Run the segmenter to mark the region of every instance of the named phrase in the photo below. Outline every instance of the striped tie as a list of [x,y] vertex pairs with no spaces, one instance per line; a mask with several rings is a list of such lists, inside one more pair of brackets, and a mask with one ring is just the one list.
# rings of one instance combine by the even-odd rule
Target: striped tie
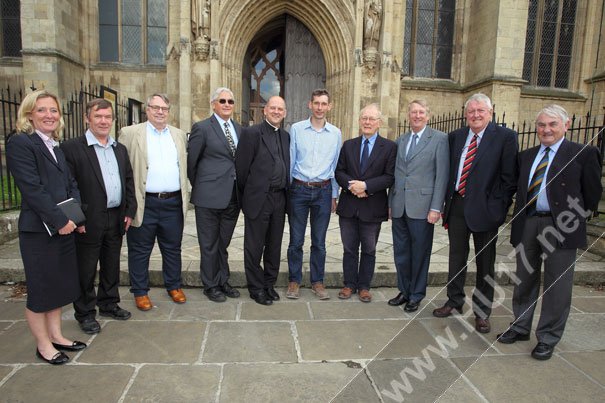
[[542,158],[537,166],[533,175],[531,181],[527,194],[528,194],[527,211],[526,209],[528,215],[534,215],[536,212],[536,204],[537,200],[544,177],[549,160],[549,154],[550,148],[546,147],[544,150],[544,154]]
[[477,151],[477,141],[478,137],[475,133],[468,147],[463,166],[459,182],[458,193],[463,197],[465,193],[466,182],[474,159]]
[[227,122],[225,122],[224,125],[224,132],[229,145],[230,150],[231,154],[233,157],[235,156],[236,148],[233,137],[232,136]]

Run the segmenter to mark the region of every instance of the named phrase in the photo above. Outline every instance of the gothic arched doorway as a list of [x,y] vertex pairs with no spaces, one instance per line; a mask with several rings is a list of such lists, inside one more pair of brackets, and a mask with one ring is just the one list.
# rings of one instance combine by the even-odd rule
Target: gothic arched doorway
[[251,42],[246,53],[243,68],[243,94],[242,123],[247,124],[259,123],[263,118],[262,109],[266,101],[270,96],[279,95],[285,99],[288,111],[284,124],[284,128],[289,128],[291,124],[308,117],[307,103],[313,89],[325,87],[326,71],[323,53],[317,41],[311,32],[298,19],[286,14],[272,20],[261,29]]

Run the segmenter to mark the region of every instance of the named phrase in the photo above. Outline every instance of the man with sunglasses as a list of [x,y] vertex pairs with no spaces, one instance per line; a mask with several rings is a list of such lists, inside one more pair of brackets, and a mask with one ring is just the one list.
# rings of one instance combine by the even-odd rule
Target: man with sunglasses
[[138,309],[144,311],[150,310],[153,306],[148,296],[149,286],[149,261],[156,237],[162,256],[162,271],[166,289],[174,303],[186,303],[186,298],[181,288],[181,247],[184,224],[189,199],[187,171],[187,138],[185,132],[173,126],[167,124],[170,110],[170,102],[166,95],[155,93],[147,99],[146,111],[148,122],[122,128],[119,135],[119,141],[126,146],[133,169],[137,203],[138,207],[130,229],[127,234],[128,248],[128,260],[131,288]]
[[226,302],[226,297],[237,298],[241,294],[228,283],[230,272],[228,262],[228,249],[240,212],[237,195],[235,177],[235,153],[242,127],[231,119],[235,105],[233,93],[230,89],[222,87],[215,90],[210,99],[210,104],[214,113],[209,118],[194,124],[189,138],[187,163],[188,175],[192,188],[191,203],[195,205],[196,225],[201,256],[200,267],[200,275],[205,294],[212,302]]

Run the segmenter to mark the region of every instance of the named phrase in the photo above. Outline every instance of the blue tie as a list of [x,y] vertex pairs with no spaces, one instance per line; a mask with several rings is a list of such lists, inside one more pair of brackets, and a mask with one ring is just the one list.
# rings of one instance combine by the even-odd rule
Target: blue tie
[[407,159],[408,161],[412,154],[414,149],[417,144],[418,136],[417,134],[414,134],[411,140],[410,147],[409,145],[408,151],[406,157],[406,161]]
[[360,168],[362,175],[367,167],[368,158],[369,154],[369,141],[367,138],[364,142],[360,163]]

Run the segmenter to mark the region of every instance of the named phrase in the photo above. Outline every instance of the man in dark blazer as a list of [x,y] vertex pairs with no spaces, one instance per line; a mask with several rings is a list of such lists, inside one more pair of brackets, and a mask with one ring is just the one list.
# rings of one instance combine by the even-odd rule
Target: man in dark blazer
[[[264,305],[270,305],[281,297],[273,288],[278,276],[281,254],[281,245],[285,221],[286,195],[290,181],[289,133],[279,127],[286,115],[285,101],[280,96],[272,96],[264,107],[265,120],[260,124],[244,128],[237,149],[235,163],[238,190],[241,196],[241,204],[245,219],[244,248],[244,264],[250,297],[258,303]],[[262,257],[264,269],[259,265]]]
[[425,295],[426,291],[435,224],[439,221],[443,206],[449,172],[449,148],[447,134],[427,126],[430,115],[430,111],[426,101],[420,99],[411,101],[407,108],[411,131],[398,138],[396,142],[398,149],[395,170],[395,182],[389,194],[389,205],[392,221],[393,249],[397,275],[398,295],[388,301],[389,306],[397,306],[406,303],[404,309],[407,313],[416,311]]
[[[85,226],[78,229],[76,236],[76,248],[80,280],[81,296],[74,302],[75,316],[84,332],[88,334],[98,333],[101,325],[95,320],[97,305],[100,315],[119,320],[128,320],[132,314],[119,306],[120,254],[123,236],[129,227],[137,207],[134,188],[133,175],[126,148],[108,135],[115,122],[111,103],[103,99],[94,99],[87,104],[85,118],[89,128],[83,136],[64,142],[61,146],[71,171],[78,184],[86,220]],[[94,282],[99,262],[100,263],[98,292],[95,292]]]
[[[361,136],[345,141],[342,147],[335,172],[336,179],[342,190],[337,208],[343,249],[343,264],[344,286],[337,296],[342,299],[349,299],[353,293],[358,292],[359,299],[363,302],[370,302],[372,297],[369,291],[374,271],[376,246],[382,222],[388,220],[388,203],[387,190],[393,183],[397,147],[393,141],[381,137],[378,133],[381,122],[381,112],[377,104],[371,104],[361,109],[359,122],[361,131]],[[361,245],[361,258],[358,256]]]
[[469,238],[472,233],[475,249],[475,258],[477,269],[475,290],[473,294],[473,308],[475,316],[475,327],[478,332],[487,333],[491,330],[489,319],[494,292],[493,288],[497,233],[499,226],[504,222],[516,188],[516,167],[517,147],[516,132],[494,124],[491,120],[493,111],[491,100],[486,95],[479,93],[471,96],[465,103],[465,114],[468,126],[449,133],[450,161],[450,173],[445,202],[444,225],[447,226],[450,245],[448,283],[447,290],[448,300],[443,307],[434,310],[433,315],[437,317],[447,317],[455,310],[461,312],[465,301],[464,287],[465,283],[469,250]]
[[513,295],[513,310],[515,319],[503,334],[498,335],[498,341],[508,344],[523,340],[529,340],[534,312],[540,289],[540,265],[544,267],[544,291],[540,317],[536,330],[537,344],[531,354],[534,359],[545,360],[551,358],[555,345],[561,340],[570,308],[572,295],[573,277],[577,248],[586,248],[586,222],[597,208],[603,190],[601,180],[602,165],[601,155],[596,147],[569,142],[563,137],[570,124],[567,112],[559,105],[550,105],[539,111],[536,121],[537,134],[541,144],[519,154],[519,171],[518,186],[511,231],[511,241],[517,252],[516,283]]
[[192,186],[191,201],[195,207],[196,225],[201,256],[200,273],[205,295],[213,302],[224,302],[227,296],[233,298],[239,297],[239,291],[233,288],[228,282],[230,274],[227,249],[230,243],[240,212],[237,195],[235,168],[235,153],[242,127],[231,119],[235,103],[232,91],[227,88],[218,88],[211,96],[210,103],[214,113],[210,118],[194,124],[188,141],[187,164],[188,177]]

